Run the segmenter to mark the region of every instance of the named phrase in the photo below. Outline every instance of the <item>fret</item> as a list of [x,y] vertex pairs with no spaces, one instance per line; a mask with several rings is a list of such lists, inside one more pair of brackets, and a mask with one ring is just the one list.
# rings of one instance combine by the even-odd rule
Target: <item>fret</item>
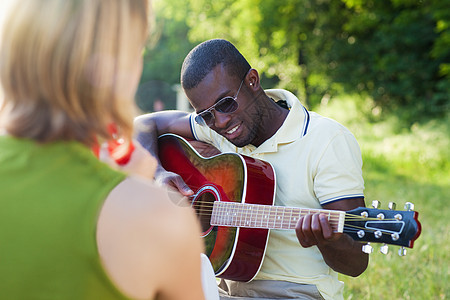
[[298,221],[298,218],[297,213],[299,216],[299,212],[300,213],[298,209],[292,209],[291,216],[290,229],[296,228],[295,227]]
[[265,227],[263,225],[263,221],[265,221],[266,217],[267,217],[265,212],[266,208],[266,206],[264,205],[262,205],[262,211],[260,221],[261,224],[260,225],[261,228]]
[[253,205],[249,206],[251,207],[251,217],[249,221],[250,221],[250,226],[254,226],[255,221],[257,217],[257,207]]
[[216,202],[213,203],[213,204],[211,216],[210,221],[211,224],[215,224],[216,222],[216,217],[217,209],[216,211],[217,207]]
[[297,211],[296,218],[296,222],[294,223],[297,223],[301,217],[301,211],[299,208]]
[[227,214],[227,208],[229,208],[224,202],[222,205],[222,221],[221,219],[222,224],[226,225],[230,225],[228,223],[226,212]]
[[222,202],[218,202],[218,207],[217,220],[217,224],[221,224],[223,223],[222,218],[223,220],[223,209],[221,203]]
[[249,204],[250,210],[251,212],[249,222],[249,226],[254,226],[255,220],[256,219],[258,215],[257,214],[257,207],[255,205],[251,204]]
[[265,209],[265,205],[261,205],[258,210],[258,214],[259,220],[258,218],[259,228],[263,228],[262,221],[263,223]]
[[282,209],[282,207],[277,207],[276,210],[276,222],[277,220],[276,228],[279,229],[281,228],[280,223],[281,219],[280,214],[280,209]]
[[230,225],[236,226],[235,225],[235,218],[233,212],[233,205],[232,205],[227,209],[228,223]]
[[257,228],[258,224],[257,226],[257,221],[259,221],[260,217],[260,206],[259,208],[256,204],[254,207],[255,213],[256,214],[253,220],[253,227]]
[[230,205],[226,205],[228,204],[226,203],[221,204],[223,205],[223,218],[222,222],[226,225],[230,225],[229,223],[228,212],[230,208]]
[[221,223],[220,216],[221,211],[220,202],[215,202],[215,205],[217,209],[215,215],[215,223],[213,224],[219,224]]
[[248,206],[244,206],[245,214],[244,227],[247,227],[249,223],[249,211],[251,214],[250,207]]
[[286,209],[287,208],[283,207],[282,212],[280,227],[280,229],[284,228],[283,223],[285,219],[285,215]]
[[233,217],[232,212],[233,207],[232,203],[223,202],[222,206],[224,207],[224,224],[230,226],[234,225],[233,221]]
[[236,203],[232,202],[228,202],[227,205],[228,207],[229,205],[229,213],[231,217],[233,226],[238,226],[238,217],[239,215],[236,210],[237,210],[237,206]]
[[226,208],[227,208],[225,203],[222,203],[222,208],[221,219],[221,223],[227,225],[226,218]]
[[244,222],[245,222],[243,212],[243,206],[241,204],[237,204],[237,202],[234,206],[235,208],[235,212],[239,217],[239,221],[236,223],[240,225],[238,226],[243,226]]
[[275,229],[276,228],[277,214],[277,207],[274,207],[272,210],[273,214],[272,216],[273,224],[271,228]]
[[287,221],[288,221],[286,225],[285,224],[284,229],[290,229],[291,227],[292,219],[293,209],[291,208],[286,208],[285,211],[285,216],[289,216],[290,217],[286,217]]
[[277,210],[277,220],[278,224],[277,222],[278,228],[276,229],[282,229],[283,218],[284,212],[284,207],[278,207]]
[[223,214],[223,224],[228,225],[230,225],[229,218],[229,206],[224,205]]
[[232,218],[232,222],[233,226],[238,226],[239,215],[236,211],[236,206],[234,202],[224,202],[227,204],[224,204],[230,208],[228,208],[231,218]]
[[267,223],[268,225],[267,227],[271,228],[275,228],[275,208],[273,207],[271,207],[269,211],[269,219]]
[[243,227],[250,228],[279,229],[294,229],[299,219],[307,214],[320,213],[327,215],[330,224],[334,231],[342,232],[345,219],[345,212],[325,210],[315,209],[303,209],[288,207],[261,205],[218,201],[214,201],[210,221],[211,225],[218,226]]
[[242,221],[243,223],[242,217],[243,219],[242,213],[241,206],[236,204],[235,206],[234,204],[234,213],[235,213],[237,218],[236,223],[236,225],[242,226]]

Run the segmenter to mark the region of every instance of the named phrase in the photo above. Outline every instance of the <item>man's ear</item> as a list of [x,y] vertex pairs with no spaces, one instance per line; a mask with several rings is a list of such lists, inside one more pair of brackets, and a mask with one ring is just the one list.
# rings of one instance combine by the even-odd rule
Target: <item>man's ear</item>
[[255,90],[259,89],[260,87],[260,83],[258,71],[252,68],[248,71],[248,73],[246,77],[246,81],[250,89]]

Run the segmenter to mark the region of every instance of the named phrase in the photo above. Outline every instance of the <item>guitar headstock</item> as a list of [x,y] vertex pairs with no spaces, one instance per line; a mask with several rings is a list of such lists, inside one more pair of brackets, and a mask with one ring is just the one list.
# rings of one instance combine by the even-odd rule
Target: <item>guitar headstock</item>
[[[372,204],[373,208],[360,207],[347,212],[344,225],[344,232],[351,236],[356,241],[380,243],[385,244],[381,247],[380,251],[385,254],[387,253],[387,244],[402,246],[398,253],[403,256],[406,252],[405,247],[412,248],[415,240],[418,238],[421,232],[421,225],[418,219],[418,211],[413,211],[414,205],[408,201],[405,205],[405,210],[401,211],[395,210],[395,203],[389,203],[389,210],[378,209],[379,203],[376,199]],[[371,245],[365,245],[364,252],[372,252]]]

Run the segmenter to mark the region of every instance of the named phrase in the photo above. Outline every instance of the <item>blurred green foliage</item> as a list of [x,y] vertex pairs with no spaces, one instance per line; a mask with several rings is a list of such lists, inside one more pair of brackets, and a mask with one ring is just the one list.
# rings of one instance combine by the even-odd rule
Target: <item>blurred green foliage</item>
[[[378,120],[389,114],[395,114],[407,125],[445,116],[449,109],[450,89],[450,0],[444,0],[220,0],[154,0],[156,19],[154,28],[157,43],[147,49],[142,82],[163,81],[170,85],[179,83],[179,74],[182,61],[191,48],[198,43],[211,38],[224,38],[233,42],[249,61],[260,72],[264,88],[285,88],[297,94],[308,107],[313,108],[322,102],[342,93],[363,95],[365,99],[370,97],[372,120]],[[149,98],[141,98],[138,103],[145,103]],[[170,103],[170,96],[164,95]]]
[[315,109],[319,113],[337,120],[350,129],[358,140],[363,154],[363,173],[365,184],[365,199],[368,207],[374,199],[381,201],[381,208],[387,209],[389,202],[396,202],[398,210],[403,210],[405,202],[412,202],[419,213],[419,220],[422,226],[422,233],[415,242],[413,249],[408,249],[407,256],[401,257],[397,255],[398,247],[390,246],[388,255],[384,255],[379,252],[381,244],[372,244],[374,251],[370,256],[370,262],[366,271],[357,278],[339,275],[340,279],[345,282],[344,295],[345,300],[362,299],[400,299],[405,300],[428,299],[450,299],[450,292],[448,263],[450,259],[450,246],[448,242],[450,235],[448,196],[450,189],[450,118],[430,120],[421,124],[415,124],[408,129],[398,130],[398,117],[393,115],[375,123],[367,121],[364,112],[355,107],[362,100],[355,97],[345,96],[327,104],[323,103]]

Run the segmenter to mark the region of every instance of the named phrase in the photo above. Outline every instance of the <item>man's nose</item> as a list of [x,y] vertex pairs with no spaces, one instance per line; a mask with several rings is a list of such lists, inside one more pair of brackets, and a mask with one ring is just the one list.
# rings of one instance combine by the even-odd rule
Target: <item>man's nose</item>
[[214,110],[214,126],[217,128],[226,128],[227,124],[231,118],[231,114],[229,113],[221,113]]

